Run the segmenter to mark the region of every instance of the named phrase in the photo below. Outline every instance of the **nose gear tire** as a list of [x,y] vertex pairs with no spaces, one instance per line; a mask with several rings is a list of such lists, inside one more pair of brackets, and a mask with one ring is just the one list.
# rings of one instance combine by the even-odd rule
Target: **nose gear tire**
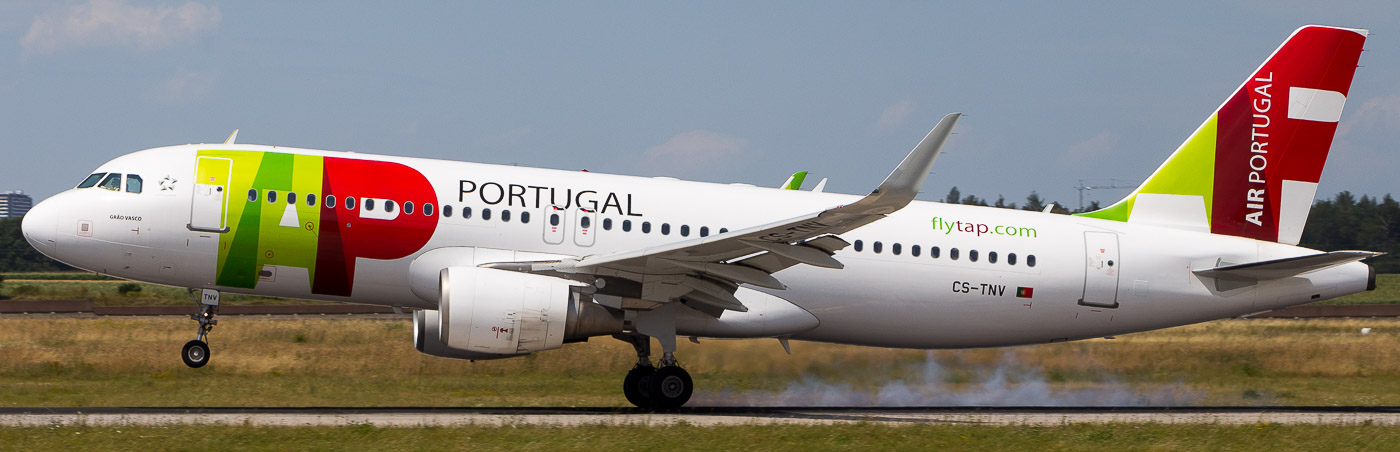
[[192,368],[198,368],[203,366],[208,363],[209,357],[209,350],[208,346],[205,342],[198,340],[191,340],[185,344],[182,350],[182,358],[185,364]]

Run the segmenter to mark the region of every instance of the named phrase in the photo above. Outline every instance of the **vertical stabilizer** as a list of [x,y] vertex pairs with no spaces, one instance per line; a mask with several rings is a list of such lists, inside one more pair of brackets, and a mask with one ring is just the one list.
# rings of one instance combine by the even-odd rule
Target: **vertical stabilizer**
[[1109,220],[1151,223],[1290,244],[1298,243],[1346,100],[1366,36],[1367,30],[1309,25],[1298,29],[1132,194],[1105,209],[1080,215]]

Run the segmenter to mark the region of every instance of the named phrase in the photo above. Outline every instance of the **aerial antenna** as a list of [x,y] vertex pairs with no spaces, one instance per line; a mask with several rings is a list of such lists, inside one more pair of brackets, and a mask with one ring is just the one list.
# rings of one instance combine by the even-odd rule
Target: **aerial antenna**
[[1079,179],[1079,185],[1075,187],[1078,191],[1079,199],[1079,211],[1083,212],[1085,208],[1084,200],[1086,192],[1098,189],[1130,189],[1137,188],[1137,185],[1122,184],[1123,180],[1113,179],[1087,180]]

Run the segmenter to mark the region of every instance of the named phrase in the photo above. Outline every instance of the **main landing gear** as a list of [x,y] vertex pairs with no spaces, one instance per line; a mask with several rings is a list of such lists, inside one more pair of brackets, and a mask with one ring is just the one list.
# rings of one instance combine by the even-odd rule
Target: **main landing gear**
[[[624,394],[629,402],[640,408],[660,410],[674,409],[683,405],[691,398],[694,387],[690,374],[679,366],[674,356],[676,347],[673,304],[652,310],[640,312],[634,321],[637,332],[613,335],[618,339],[631,344],[637,352],[637,363],[628,373],[624,380]],[[650,339],[656,337],[664,352],[657,367],[653,367],[650,358]]]
[[650,360],[650,337],[633,333],[614,335],[615,338],[632,344],[638,355],[638,362],[626,375],[623,386],[624,394],[628,401],[639,408],[665,410],[677,408],[685,404],[693,394],[693,381],[689,373],[676,363],[673,352],[664,352],[658,368],[653,366]]
[[190,289],[191,295],[196,294],[196,302],[200,308],[196,314],[192,314],[190,318],[199,322],[196,339],[187,342],[182,349],[181,356],[185,364],[192,368],[198,368],[208,364],[210,353],[206,340],[209,332],[218,322],[214,317],[218,307],[219,295],[218,291],[208,290],[197,291]]

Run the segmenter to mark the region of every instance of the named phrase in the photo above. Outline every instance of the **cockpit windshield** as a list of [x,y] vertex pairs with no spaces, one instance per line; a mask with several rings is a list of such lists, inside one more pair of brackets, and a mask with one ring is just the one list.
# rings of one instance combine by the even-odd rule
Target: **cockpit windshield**
[[[79,189],[90,188],[96,186],[103,189],[113,191],[122,191],[122,185],[123,175],[119,173],[94,173],[83,180],[77,187]],[[125,191],[129,193],[138,194],[142,193],[144,182],[141,176],[134,174],[125,175],[126,182]]]
[[96,185],[106,173],[96,173],[89,176],[80,183],[76,188],[89,188]]
[[111,173],[104,179],[102,181],[98,186],[100,188],[112,191],[120,191],[122,179],[121,174],[115,173]]

